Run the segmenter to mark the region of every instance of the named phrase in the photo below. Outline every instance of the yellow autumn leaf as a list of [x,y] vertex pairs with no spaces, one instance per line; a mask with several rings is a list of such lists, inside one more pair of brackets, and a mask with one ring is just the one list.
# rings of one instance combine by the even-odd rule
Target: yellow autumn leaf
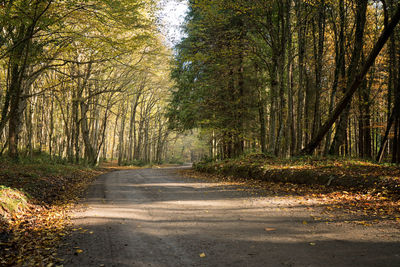
[[263,230],[268,231],[276,231],[276,228],[266,228]]
[[78,249],[77,248],[76,253],[82,253],[84,251],[82,249]]
[[303,225],[307,225],[308,224],[307,221],[303,221],[302,223]]
[[199,256],[202,258],[206,257],[205,253],[201,253]]

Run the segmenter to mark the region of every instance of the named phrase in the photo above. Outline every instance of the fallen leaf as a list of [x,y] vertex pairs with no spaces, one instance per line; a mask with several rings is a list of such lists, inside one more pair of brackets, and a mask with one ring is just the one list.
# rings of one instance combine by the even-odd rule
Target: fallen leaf
[[202,258],[206,257],[205,253],[201,253],[199,256]]
[[82,253],[84,251],[82,249],[78,249],[77,248],[76,253]]
[[312,242],[308,244],[312,245],[310,246],[315,246],[317,244],[313,242]]
[[265,228],[265,231],[276,231],[276,228]]

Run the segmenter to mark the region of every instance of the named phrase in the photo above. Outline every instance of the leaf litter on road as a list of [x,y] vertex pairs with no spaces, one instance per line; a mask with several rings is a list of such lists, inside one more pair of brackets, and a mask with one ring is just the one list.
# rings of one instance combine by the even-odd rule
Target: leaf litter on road
[[[180,172],[186,177],[209,180],[223,186],[235,186],[236,190],[250,192],[252,197],[258,197],[253,194],[256,190],[259,196],[266,195],[278,197],[296,197],[298,203],[311,211],[316,208],[322,209],[322,215],[316,216],[314,215],[310,217],[315,221],[334,222],[333,218],[337,217],[339,213],[343,215],[360,218],[361,219],[344,220],[344,222],[353,223],[366,226],[385,220],[390,220],[396,222],[400,222],[400,200],[390,195],[385,195],[384,189],[366,191],[353,189],[350,191],[342,189],[338,187],[319,185],[307,185],[278,182],[269,182],[252,179],[236,178],[236,177],[204,173],[193,170],[184,170]],[[278,207],[283,211],[288,208]],[[301,222],[306,225],[307,221]]]

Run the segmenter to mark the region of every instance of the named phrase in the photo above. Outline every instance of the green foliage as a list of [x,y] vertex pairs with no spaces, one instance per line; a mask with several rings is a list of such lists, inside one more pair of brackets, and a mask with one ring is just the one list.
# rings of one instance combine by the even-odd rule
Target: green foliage
[[60,165],[65,165],[67,164],[67,160],[58,156],[50,156],[48,153],[44,152],[36,152],[32,157],[28,156],[23,156],[19,159],[21,164],[36,164],[41,165],[39,164],[53,165],[57,165],[62,164]]
[[24,193],[20,191],[6,186],[0,185],[0,218],[1,216],[5,217],[9,217],[16,213],[17,212],[26,209],[28,205],[27,198],[27,197]]
[[132,161],[126,161],[122,162],[121,166],[133,166],[142,167],[148,165],[148,163],[143,160],[134,160]]
[[184,164],[184,161],[180,158],[170,158],[172,159],[168,159],[168,160],[164,162],[168,164],[173,164],[180,165]]
[[258,88],[251,78],[254,68],[253,64],[249,55],[250,47],[246,37],[249,33],[243,16],[220,2],[199,1],[190,4],[190,10],[185,27],[187,36],[176,48],[177,53],[175,67],[172,73],[172,78],[176,81],[176,86],[172,91],[172,98],[170,102],[168,115],[171,129],[184,130],[199,128],[213,130],[224,143],[232,147],[232,152],[225,156],[237,156],[244,152],[241,143],[246,138],[251,138],[254,122],[257,118],[257,106],[254,101]]

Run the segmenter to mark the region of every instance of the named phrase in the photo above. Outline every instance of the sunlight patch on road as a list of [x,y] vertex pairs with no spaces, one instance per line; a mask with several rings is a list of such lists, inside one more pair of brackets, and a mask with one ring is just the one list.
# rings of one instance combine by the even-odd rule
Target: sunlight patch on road
[[212,188],[219,187],[222,185],[218,183],[146,183],[134,184],[128,183],[130,184],[110,184],[110,186],[127,187],[143,188],[144,187],[166,187],[164,188],[173,187],[192,188]]

